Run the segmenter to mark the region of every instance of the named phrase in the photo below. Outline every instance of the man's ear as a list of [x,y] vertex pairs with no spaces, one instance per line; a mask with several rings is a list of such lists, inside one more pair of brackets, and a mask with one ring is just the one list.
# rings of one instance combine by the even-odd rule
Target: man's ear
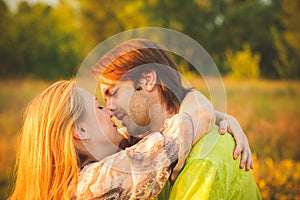
[[153,70],[149,72],[143,74],[143,79],[147,80],[146,81],[145,85],[144,86],[145,90],[149,92],[150,92],[155,88],[157,80],[157,75],[155,71]]
[[77,124],[76,126],[76,130],[74,134],[74,138],[80,140],[86,140],[90,139],[89,135],[88,134],[84,127],[83,128],[82,124]]

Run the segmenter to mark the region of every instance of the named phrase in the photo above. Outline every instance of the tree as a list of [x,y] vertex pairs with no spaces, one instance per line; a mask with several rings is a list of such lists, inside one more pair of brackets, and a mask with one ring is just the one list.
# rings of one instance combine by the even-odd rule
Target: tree
[[143,2],[137,0],[133,1],[131,0],[115,1],[117,0],[107,1],[103,0],[97,1],[92,1],[78,0],[80,7],[80,18],[82,30],[83,31],[86,44],[91,48],[95,47],[97,45],[104,40],[114,35],[126,30],[139,27],[148,26],[150,25],[142,12]]
[[[243,43],[248,43],[254,51],[259,53],[261,56],[260,69],[262,77],[273,78],[277,78],[278,76],[277,72],[274,66],[273,61],[277,56],[274,45],[271,31],[272,27],[277,27],[277,8],[271,3],[267,4],[259,0],[245,0],[243,1],[231,2],[227,7],[222,24],[214,36],[217,49],[215,49],[217,54],[225,56],[224,51],[229,48],[235,51],[240,51],[242,47]],[[224,57],[219,58],[224,60]]]
[[280,21],[284,30],[281,33],[278,28],[273,27],[274,42],[276,46],[276,49],[278,53],[278,59],[276,59],[274,63],[279,74],[281,78],[289,78],[298,79],[300,76],[300,29],[298,20],[300,17],[299,9],[300,9],[300,1],[291,1],[281,0],[283,12],[280,16]]
[[5,40],[8,41],[3,47],[6,58],[0,61],[2,66],[2,71],[6,72],[1,76],[7,76],[20,77],[26,75],[32,75],[41,78],[60,78],[75,74],[77,67],[82,59],[81,46],[78,34],[79,30],[76,28],[72,10],[67,5],[59,4],[54,8],[47,4],[39,3],[32,5],[26,2],[21,2],[18,6],[16,12],[11,15],[9,23],[6,23],[6,31]]
[[0,0],[0,65],[1,63],[0,71],[0,75],[4,76],[3,75],[8,73],[9,69],[9,58],[11,53],[13,52],[11,47],[10,44],[10,39],[11,35],[10,33],[11,25],[10,27],[11,17],[11,13],[3,0]]
[[[227,5],[227,0],[178,0],[174,1],[166,0],[144,0],[145,4],[144,8],[144,12],[151,21],[152,24],[159,26],[176,30],[181,32],[189,36],[195,40],[204,47],[207,52],[211,55],[219,68],[222,67],[220,62],[219,55],[217,49],[220,47],[216,44],[215,31],[219,28],[223,21],[223,15],[226,9]],[[190,67],[189,69],[195,69]]]

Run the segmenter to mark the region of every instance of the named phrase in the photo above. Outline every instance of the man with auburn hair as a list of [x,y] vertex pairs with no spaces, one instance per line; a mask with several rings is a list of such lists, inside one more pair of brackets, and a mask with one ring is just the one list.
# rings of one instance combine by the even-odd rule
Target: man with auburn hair
[[[195,198],[224,198],[231,194],[243,198],[252,193],[251,199],[259,199],[259,193],[251,172],[247,172],[239,169],[245,167],[247,171],[252,167],[252,159],[251,152],[246,135],[242,131],[237,121],[234,117],[215,111],[210,101],[199,92],[192,89],[183,88],[177,65],[169,53],[150,40],[138,39],[133,39],[118,46],[101,58],[97,64],[93,67],[92,72],[99,80],[107,106],[129,131],[133,142],[149,133],[160,130],[165,120],[178,113],[187,113],[193,125],[194,138],[183,138],[194,145],[184,168],[185,160],[180,158],[174,162],[172,175],[170,181],[174,186],[171,192],[170,199]],[[236,147],[234,151],[234,141],[228,134],[219,137],[218,130],[214,123],[220,124],[219,131],[223,134],[229,129],[236,140]],[[215,192],[222,184],[239,185],[245,187],[240,187],[236,190],[231,187]],[[235,159],[242,153],[240,161],[232,159],[233,149]],[[218,156],[219,151],[225,152],[222,156]],[[189,153],[182,149],[182,155]],[[205,141],[211,145],[206,146]],[[194,176],[190,173],[197,172]],[[235,177],[230,182],[230,177]],[[202,151],[205,146],[206,151]],[[202,169],[197,168],[202,165]],[[168,188],[164,191],[168,193]]]

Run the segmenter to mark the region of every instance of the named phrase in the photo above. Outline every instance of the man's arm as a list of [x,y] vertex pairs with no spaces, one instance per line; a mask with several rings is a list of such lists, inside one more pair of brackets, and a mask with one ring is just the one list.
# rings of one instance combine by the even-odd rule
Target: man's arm
[[219,127],[219,132],[220,134],[224,134],[228,131],[234,138],[236,143],[236,147],[234,151],[234,159],[237,159],[240,154],[242,156],[240,164],[240,168],[242,168],[246,167],[246,171],[247,170],[253,169],[253,164],[252,155],[248,140],[246,135],[243,131],[240,125],[237,120],[237,119],[230,115],[221,112],[215,111],[216,121],[216,125],[220,126]]

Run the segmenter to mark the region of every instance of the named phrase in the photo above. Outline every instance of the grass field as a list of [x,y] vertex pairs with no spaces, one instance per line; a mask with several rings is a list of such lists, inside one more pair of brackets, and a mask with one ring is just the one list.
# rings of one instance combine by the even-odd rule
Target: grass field
[[[253,172],[264,199],[300,199],[300,125],[298,117],[300,114],[299,102],[300,98],[300,82],[255,80],[253,81],[236,81],[224,79],[225,86],[227,97],[227,113],[234,115],[238,120],[248,136],[250,144],[254,153],[255,167]],[[2,137],[0,139],[0,199],[6,199],[11,189],[13,178],[13,170],[15,155],[15,147],[21,124],[22,114],[27,103],[37,94],[47,87],[50,83],[46,81],[25,79],[23,80],[0,80],[0,128]],[[199,78],[193,77],[190,81],[193,86],[207,94]]]

